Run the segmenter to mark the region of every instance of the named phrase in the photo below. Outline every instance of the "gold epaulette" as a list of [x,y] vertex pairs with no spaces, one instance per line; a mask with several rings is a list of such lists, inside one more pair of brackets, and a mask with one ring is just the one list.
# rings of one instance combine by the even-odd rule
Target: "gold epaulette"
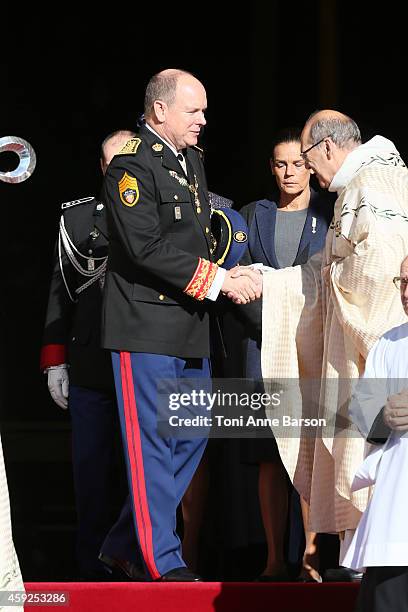
[[138,148],[141,142],[142,142],[140,138],[133,138],[126,142],[126,143],[122,149],[116,154],[118,155],[133,154],[136,154]]

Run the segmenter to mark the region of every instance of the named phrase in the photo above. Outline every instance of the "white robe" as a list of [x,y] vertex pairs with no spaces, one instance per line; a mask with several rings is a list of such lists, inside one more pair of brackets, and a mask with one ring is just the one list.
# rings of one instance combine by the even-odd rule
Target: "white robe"
[[[379,135],[367,142],[350,152],[330,184],[329,190],[338,192],[333,221],[327,234],[322,263],[325,271],[329,271],[328,286],[320,281],[320,267],[313,257],[304,265],[266,273],[264,277],[262,335],[262,372],[267,393],[279,384],[278,389],[285,389],[285,414],[299,413],[307,418],[314,404],[316,408],[312,415],[322,419],[324,423],[313,440],[294,430],[289,437],[278,431],[275,436],[283,462],[295,487],[310,505],[310,530],[318,532],[338,532],[355,529],[369,500],[370,493],[367,488],[352,492],[351,485],[355,474],[365,455],[366,441],[350,424],[348,408],[354,384],[363,373],[367,355],[375,343],[389,329],[406,321],[398,292],[391,279],[399,274],[401,262],[408,253],[408,171],[393,144]],[[290,388],[291,396],[281,384],[286,380],[303,382],[310,379],[321,380],[320,389],[312,397],[312,401],[303,401],[302,389]]]
[[[0,594],[3,592],[18,591],[25,592],[18,561],[14,547],[12,537],[9,500],[8,490],[2,448],[0,438]],[[23,606],[3,607],[0,603],[0,612],[8,610],[12,610],[16,612],[23,612]]]
[[[408,566],[408,522],[407,518],[408,496],[408,433],[392,431],[385,445],[373,448],[357,472],[351,488],[355,490],[375,484],[373,495],[360,521],[354,537],[343,561],[343,565],[358,570],[375,566]],[[408,388],[408,322],[393,329],[380,338],[368,355],[364,376],[358,385],[352,402],[351,411],[354,420],[364,434],[368,432],[375,417],[386,402],[387,397]]]

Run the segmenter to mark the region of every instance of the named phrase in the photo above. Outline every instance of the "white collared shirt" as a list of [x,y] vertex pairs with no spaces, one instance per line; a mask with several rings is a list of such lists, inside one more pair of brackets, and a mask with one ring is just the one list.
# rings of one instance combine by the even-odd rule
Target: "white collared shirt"
[[[150,125],[146,123],[145,126],[161,140],[163,141],[165,145],[169,147],[178,160],[186,176],[187,176],[187,174],[186,161],[184,156],[181,152],[177,151],[175,147],[156,132]],[[181,156],[181,160],[179,156]]]

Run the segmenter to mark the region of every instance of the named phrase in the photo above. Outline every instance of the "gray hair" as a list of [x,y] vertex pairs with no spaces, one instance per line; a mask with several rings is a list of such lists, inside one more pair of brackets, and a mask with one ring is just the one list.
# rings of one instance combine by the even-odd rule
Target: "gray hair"
[[347,148],[352,144],[361,145],[361,136],[359,128],[353,119],[345,115],[341,118],[335,115],[320,119],[315,122],[312,121],[314,116],[321,111],[317,111],[308,118],[307,123],[311,122],[310,134],[310,138],[313,143],[320,141],[326,137],[330,136],[333,142],[340,148]]
[[155,101],[160,100],[164,102],[169,106],[173,105],[176,95],[176,91],[178,79],[183,75],[195,76],[190,73],[179,69],[170,69],[158,73],[153,76],[148,83],[146,89],[144,101],[144,114],[146,118],[152,115]]

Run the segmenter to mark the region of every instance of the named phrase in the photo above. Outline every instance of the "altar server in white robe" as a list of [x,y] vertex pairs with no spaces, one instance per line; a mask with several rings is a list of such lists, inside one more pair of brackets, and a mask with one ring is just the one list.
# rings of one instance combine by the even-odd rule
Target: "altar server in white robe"
[[[362,517],[344,560],[344,565],[356,570],[366,569],[362,583],[357,608],[359,612],[408,611],[408,524],[406,510],[408,503],[408,322],[392,329],[381,337],[369,353],[364,374],[357,386],[350,407],[350,413],[361,433],[377,445],[371,446],[366,458],[357,472],[352,485],[352,490],[358,490],[375,484],[373,495]],[[401,300],[406,315],[408,315],[408,256],[401,265],[400,276],[395,278],[394,282],[400,290]]]

